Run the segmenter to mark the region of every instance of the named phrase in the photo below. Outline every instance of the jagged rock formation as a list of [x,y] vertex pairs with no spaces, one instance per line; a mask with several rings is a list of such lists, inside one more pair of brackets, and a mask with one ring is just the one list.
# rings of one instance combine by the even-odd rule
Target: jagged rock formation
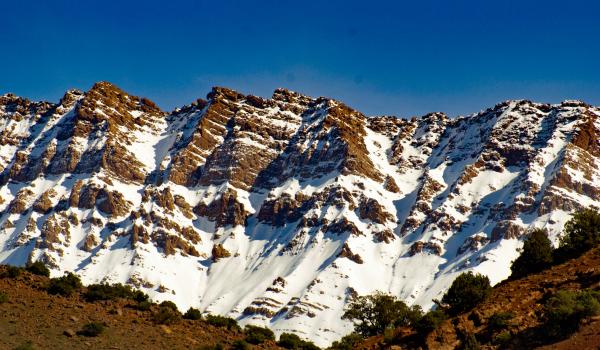
[[344,306],[354,295],[383,290],[428,308],[460,272],[470,269],[489,275],[493,283],[505,278],[521,244],[519,239],[529,227],[547,227],[555,240],[571,211],[600,203],[599,132],[600,109],[573,100],[554,105],[512,100],[470,116],[453,119],[438,112],[409,120],[392,117],[368,117],[335,100],[310,97],[278,88],[270,100],[215,87],[205,99],[165,114],[149,100],[133,96],[104,81],[87,92],[69,90],[59,103],[35,102],[9,94],[0,97],[0,263],[20,264],[39,259],[50,266],[54,274],[75,270],[88,283],[103,281],[130,283],[158,300],[174,300],[183,310],[191,306],[272,327],[276,332],[293,331],[324,346],[350,331],[350,324],[339,320]]

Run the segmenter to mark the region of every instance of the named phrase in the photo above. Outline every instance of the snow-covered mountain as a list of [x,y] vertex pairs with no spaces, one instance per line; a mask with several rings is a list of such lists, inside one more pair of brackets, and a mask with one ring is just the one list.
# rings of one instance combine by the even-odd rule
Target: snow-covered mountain
[[0,97],[0,263],[21,264],[40,259],[50,266],[54,275],[73,270],[88,284],[102,281],[129,283],[158,300],[173,300],[183,311],[191,306],[240,319],[241,323],[263,324],[279,333],[292,331],[323,346],[351,331],[351,324],[339,318],[351,298],[378,290],[396,294],[408,302],[430,307],[461,271],[472,270],[486,274],[495,283],[509,276],[509,264],[517,255],[523,233],[530,227],[547,227],[554,240],[574,209],[600,204],[600,109],[575,100],[554,105],[512,100],[473,115],[451,119],[439,112],[408,120],[391,117],[367,117],[340,102],[325,98],[316,99],[283,89],[276,90],[270,100],[216,87],[204,99],[166,114],[149,100],[129,95],[110,83],[100,82],[86,92],[69,90],[59,103],[35,102],[9,94]]

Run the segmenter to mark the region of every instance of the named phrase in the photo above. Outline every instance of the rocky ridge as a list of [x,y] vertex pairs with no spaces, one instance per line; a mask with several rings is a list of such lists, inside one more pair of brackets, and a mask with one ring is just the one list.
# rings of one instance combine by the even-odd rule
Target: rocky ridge
[[0,97],[0,263],[21,264],[40,259],[57,275],[73,270],[88,284],[102,281],[128,283],[148,293],[154,300],[174,300],[182,310],[192,306],[208,312],[226,314],[246,323],[265,324],[279,333],[293,331],[324,346],[350,331],[350,324],[339,320],[344,306],[353,296],[383,290],[428,308],[459,273],[470,269],[488,275],[495,284],[509,275],[509,262],[516,257],[523,233],[530,227],[547,227],[554,241],[573,210],[600,204],[599,143],[600,109],[575,100],[553,105],[511,100],[470,116],[450,118],[440,112],[405,120],[390,116],[368,117],[336,100],[277,89],[270,99],[241,94],[226,88],[215,88],[203,99],[166,114],[148,99],[135,97],[106,82],[99,82],[86,92],[71,90],[57,103],[35,102],[9,94]]

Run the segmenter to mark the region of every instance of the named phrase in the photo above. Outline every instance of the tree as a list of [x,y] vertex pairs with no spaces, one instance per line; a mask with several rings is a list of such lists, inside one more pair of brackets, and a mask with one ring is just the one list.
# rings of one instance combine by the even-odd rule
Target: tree
[[342,318],[353,321],[355,325],[355,331],[364,337],[367,337],[382,334],[387,328],[403,326],[411,326],[422,316],[422,312],[419,306],[408,307],[404,302],[393,296],[379,292],[366,296],[360,296],[351,302],[346,309]]
[[553,261],[553,247],[551,242],[548,238],[547,231],[543,229],[534,229],[529,234],[525,241],[520,255],[512,264],[511,269],[512,273],[511,277],[520,278],[532,273],[539,272],[549,267]]
[[572,218],[565,224],[564,231],[564,235],[561,237],[559,247],[556,251],[557,260],[562,261],[577,257],[594,247],[600,244],[600,213],[593,209],[585,209],[574,214]]
[[487,297],[490,293],[492,288],[491,289],[489,278],[480,274],[474,274],[471,272],[461,274],[461,275],[456,278],[449,289],[443,297],[442,302],[449,305],[449,312],[454,315],[464,312],[472,308]]
[[26,270],[31,273],[42,276],[49,277],[50,275],[50,271],[41,261],[37,261],[30,264],[26,267]]

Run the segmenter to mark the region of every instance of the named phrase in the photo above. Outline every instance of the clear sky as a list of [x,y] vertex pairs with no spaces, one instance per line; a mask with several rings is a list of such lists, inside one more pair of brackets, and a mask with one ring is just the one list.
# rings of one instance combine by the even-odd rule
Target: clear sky
[[367,114],[418,115],[433,111],[443,111],[451,115],[475,112],[506,99],[523,98],[544,102],[557,102],[569,98],[581,99],[593,104],[600,104],[600,1],[513,0],[378,1],[374,0],[318,1],[194,1],[172,0],[116,1],[2,0],[0,27],[0,94],[11,92],[31,98],[57,101],[66,89],[74,87],[86,90],[97,80],[111,81],[130,93],[148,97],[167,110],[205,96],[213,85],[225,86],[244,92],[268,97],[276,87],[285,87],[311,95],[337,98]]

